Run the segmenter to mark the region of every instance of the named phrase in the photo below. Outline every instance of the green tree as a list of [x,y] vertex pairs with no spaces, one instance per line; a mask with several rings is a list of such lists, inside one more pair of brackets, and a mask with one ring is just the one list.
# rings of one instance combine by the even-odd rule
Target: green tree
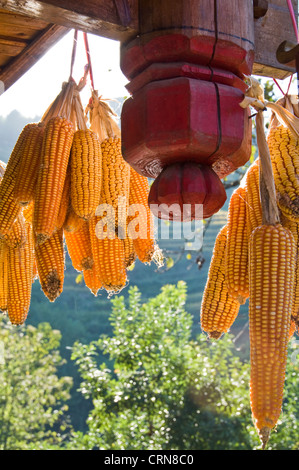
[[[142,303],[141,294],[136,287],[130,287],[127,307],[122,296],[112,300],[112,313],[110,319],[113,330],[113,337],[104,337],[87,345],[78,343],[74,345],[72,358],[77,362],[82,378],[81,391],[84,396],[93,400],[93,408],[88,419],[89,431],[85,434],[75,434],[74,445],[81,448],[154,450],[165,449],[247,449],[252,447],[252,428],[248,392],[249,366],[238,359],[234,345],[229,335],[217,343],[209,343],[203,334],[195,341],[191,341],[192,316],[184,310],[186,299],[186,284],[180,281],[177,286],[165,285],[160,294],[146,303]],[[108,355],[109,363],[98,365],[98,352]]]
[[[73,348],[72,358],[76,363],[82,378],[81,392],[87,399],[92,399],[93,407],[88,416],[88,433],[73,433],[72,448],[90,449],[153,450],[241,450],[260,449],[260,444],[257,433],[252,423],[249,399],[249,362],[239,359],[232,335],[227,335],[216,342],[209,342],[203,334],[192,340],[191,330],[194,319],[184,309],[186,298],[186,284],[180,281],[177,286],[165,285],[158,296],[143,303],[140,292],[135,286],[129,289],[128,305],[122,296],[112,299],[112,312],[110,318],[113,333],[111,337],[103,337],[86,345],[76,342]],[[298,364],[294,353],[288,363],[283,412],[277,431],[272,433],[269,449],[274,450],[299,449],[299,433],[297,425],[299,416],[298,397]],[[107,363],[98,363],[103,354],[108,357]]]
[[61,338],[60,332],[52,329],[47,322],[34,327],[30,325],[20,327],[12,326],[3,315],[0,320],[0,450],[22,450],[52,448],[56,446],[61,446],[69,431],[69,425],[66,413],[67,407],[65,403],[69,398],[72,379],[68,377],[58,377],[58,370],[62,363],[58,350]]

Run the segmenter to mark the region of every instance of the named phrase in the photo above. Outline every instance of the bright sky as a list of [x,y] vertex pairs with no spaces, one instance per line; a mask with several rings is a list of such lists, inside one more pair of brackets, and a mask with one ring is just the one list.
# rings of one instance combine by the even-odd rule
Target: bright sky
[[[28,118],[32,118],[36,116],[41,116],[60,91],[62,83],[69,78],[71,57],[74,33],[71,31],[45,54],[41,60],[34,66],[10,88],[0,96],[0,116],[6,116],[15,109]],[[119,42],[89,34],[88,38],[92,63],[95,87],[104,98],[112,99],[127,96],[128,92],[125,87],[127,80],[121,72],[119,64]],[[77,53],[73,76],[78,83],[83,74],[84,67],[87,62],[83,39],[83,35],[80,31],[78,34]],[[83,106],[87,105],[90,95],[90,87],[89,82],[81,94]],[[287,90],[289,79],[278,81],[284,92]],[[291,87],[291,93],[297,93],[296,80]],[[277,97],[281,96],[279,89],[275,86],[275,93]]]
[[[74,32],[70,32],[55,45],[24,75],[0,97],[0,116],[6,116],[15,109],[27,117],[41,116],[60,91],[62,83],[69,79]],[[92,63],[94,82],[95,87],[103,97],[112,99],[129,95],[126,89],[127,80],[121,72],[119,64],[119,42],[89,34],[88,39]],[[74,79],[78,82],[84,73],[84,67],[87,62],[83,38],[83,34],[78,32],[77,52],[73,75]],[[86,105],[90,96],[90,83],[89,80],[81,95],[82,103]]]

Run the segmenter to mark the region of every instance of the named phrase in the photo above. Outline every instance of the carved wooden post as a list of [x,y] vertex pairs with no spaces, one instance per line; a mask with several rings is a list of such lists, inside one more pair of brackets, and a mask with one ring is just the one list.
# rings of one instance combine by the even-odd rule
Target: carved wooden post
[[227,175],[247,161],[251,152],[251,124],[247,112],[240,108],[239,104],[243,98],[245,87],[243,76],[251,73],[254,57],[254,26],[252,0],[200,0],[165,0],[158,2],[154,0],[139,0],[139,36],[121,47],[121,69],[130,81],[128,88],[133,96],[124,102],[122,114],[122,137],[124,157],[137,172],[155,178],[169,165],[180,162],[195,162],[212,167],[221,178]]

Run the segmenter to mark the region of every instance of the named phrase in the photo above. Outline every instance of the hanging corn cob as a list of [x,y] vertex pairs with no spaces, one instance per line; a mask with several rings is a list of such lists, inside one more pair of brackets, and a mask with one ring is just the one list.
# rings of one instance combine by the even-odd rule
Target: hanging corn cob
[[7,312],[11,323],[17,325],[23,324],[27,317],[30,306],[33,274],[34,256],[34,249],[32,233],[28,228],[27,233],[27,241],[23,247],[15,248],[8,247],[8,283],[7,306]]
[[125,238],[126,213],[128,208],[129,200],[130,168],[123,158],[121,151],[121,145],[120,130],[114,119],[115,114],[107,103],[99,98],[97,92],[93,91],[89,104],[86,109],[86,115],[89,115],[90,121],[90,129],[96,133],[101,144],[102,162],[102,180],[100,196],[100,203],[102,206],[107,205],[108,211],[106,215],[106,220],[109,225],[109,229],[113,231],[122,238]]
[[[133,240],[134,249],[139,260],[143,263],[149,263],[153,260],[157,260],[159,265],[159,260],[161,253],[156,243],[154,236],[154,223],[153,216],[148,205],[149,182],[147,178],[139,174],[131,167],[130,180],[130,192],[129,199],[130,211],[128,219],[128,227],[129,231],[128,236],[132,238]],[[136,210],[137,214],[138,226],[136,227],[134,220]]]
[[240,304],[244,304],[249,295],[248,259],[248,239],[246,213],[246,189],[240,185],[233,193],[231,197],[228,210],[227,233],[227,241],[225,255],[226,260],[225,264],[226,268],[226,278],[229,294],[237,300]]
[[68,252],[72,262],[74,269],[80,272],[83,270],[87,270],[92,268],[94,263],[93,259],[88,222],[85,220],[81,227],[76,232],[72,233],[64,232],[65,239]]
[[26,229],[25,220],[24,216],[22,212],[20,212],[14,222],[11,228],[4,238],[5,241],[9,247],[14,248],[20,247],[22,246],[26,243],[27,237]]
[[54,117],[49,120],[45,127],[43,145],[41,159],[41,166],[39,170],[37,182],[34,209],[33,228],[34,230],[36,243],[40,244],[51,237],[55,229],[55,226],[59,211],[67,169],[74,131],[72,123],[68,119],[61,117]]
[[45,123],[42,121],[32,128],[30,139],[27,139],[20,160],[15,177],[14,194],[14,198],[21,206],[25,206],[30,202],[34,200],[35,189],[36,181],[41,161],[40,162],[43,138],[44,126]]
[[35,256],[39,280],[43,291],[46,297],[52,302],[62,293],[64,281],[65,258],[63,242],[63,231],[61,229],[54,232],[51,237],[47,238],[44,243],[36,244],[35,242]]
[[102,285],[98,274],[95,268],[95,267],[94,263],[91,269],[89,269],[83,270],[83,275],[86,286],[90,289],[94,296],[97,296],[98,292],[102,287]]
[[14,191],[17,171],[24,151],[28,146],[35,132],[37,126],[36,122],[25,126],[20,135],[9,158],[0,186],[0,237],[6,236],[12,226],[13,222],[21,211],[21,207],[14,198]]
[[130,268],[133,265],[135,261],[137,256],[135,250],[132,238],[129,237],[127,233],[127,235],[125,239],[123,239],[125,255],[125,264],[126,268]]
[[88,129],[80,129],[75,132],[71,153],[71,203],[74,210],[78,216],[86,220],[91,218],[99,204],[100,200],[101,178],[101,150],[99,141],[95,133]]
[[4,312],[7,311],[8,288],[8,248],[6,244],[2,239],[0,242],[0,310]]
[[63,84],[61,91],[45,113],[42,118],[44,125],[43,139],[40,160],[39,170],[37,176],[35,191],[35,199],[33,221],[33,229],[35,237],[35,243],[40,244],[50,237],[57,228],[57,225],[61,225],[59,218],[66,177],[74,131],[74,123],[70,120],[73,98],[76,87],[76,83],[71,79],[68,82]]
[[259,184],[259,159],[257,159],[248,169],[244,178],[244,184],[246,195],[246,215],[247,233],[249,237],[253,230],[257,227],[262,224],[262,212],[260,199]]
[[[111,227],[115,225],[116,234],[123,233],[125,224],[125,214],[127,213],[129,201],[130,181],[130,168],[123,158],[121,151],[121,140],[119,136],[115,135],[115,136],[107,138],[101,143],[102,157],[102,182],[100,202],[102,204],[107,204],[112,210],[111,217],[110,219],[110,214],[107,215],[108,223],[111,223]],[[124,239],[125,234],[123,234]]]
[[70,202],[71,180],[71,175],[69,165],[66,172],[66,173],[60,204],[58,214],[55,222],[55,226],[54,231],[63,228],[68,214]]
[[295,242],[296,249],[295,264],[295,281],[294,293],[293,306],[291,314],[292,321],[299,327],[299,259],[298,255],[299,245],[299,221],[297,222],[291,220],[286,217],[282,215],[281,218],[281,222],[284,227],[290,230],[294,238]]
[[[7,233],[2,239],[5,240],[6,244],[13,248],[19,247],[25,244],[26,240],[26,236],[25,221],[24,217],[21,211],[20,211],[13,223],[10,229]],[[5,165],[1,161],[0,172],[0,185],[5,171]]]
[[296,249],[293,237],[289,230],[279,225],[263,225],[255,229],[250,239],[250,298],[249,319],[250,323],[251,365],[250,394],[253,418],[264,446],[268,440],[270,432],[276,425],[281,411],[289,334],[291,323],[291,316],[293,297],[295,255]]
[[84,116],[84,112],[78,92],[74,96],[74,106],[76,114],[78,130],[75,132],[71,152],[70,166],[71,170],[71,204],[74,211],[81,218],[88,220],[94,215],[95,211],[99,204],[102,179],[102,167],[100,142],[96,133],[87,128]]
[[249,253],[249,271],[250,293],[249,312],[251,376],[250,381],[250,398],[253,419],[264,448],[268,440],[271,430],[275,427],[281,412],[287,355],[287,349],[291,324],[291,314],[293,306],[295,271],[296,244],[291,232],[280,224],[279,213],[277,209],[274,181],[270,156],[264,134],[263,116],[259,112],[256,119],[257,125],[257,138],[260,155],[260,188],[262,212],[262,224],[255,229],[250,236]]
[[275,183],[277,194],[277,201],[280,209],[284,215],[296,221],[299,221],[299,183],[298,179],[299,169],[299,141],[298,137],[294,136],[290,129],[283,125],[270,128],[269,134],[267,139],[271,156]]
[[237,317],[241,304],[230,295],[227,288],[226,271],[226,262],[227,232],[226,224],[217,235],[215,243],[206,285],[204,291],[201,307],[200,317],[202,330],[207,333],[210,338],[217,339],[224,333],[228,332]]
[[101,224],[101,219],[95,215],[89,222],[90,237],[94,262],[95,270],[98,274],[100,282],[104,289],[111,295],[120,292],[125,287],[127,279],[125,260],[125,253],[123,240],[115,236],[112,238],[105,237],[105,228],[99,232],[97,224]]

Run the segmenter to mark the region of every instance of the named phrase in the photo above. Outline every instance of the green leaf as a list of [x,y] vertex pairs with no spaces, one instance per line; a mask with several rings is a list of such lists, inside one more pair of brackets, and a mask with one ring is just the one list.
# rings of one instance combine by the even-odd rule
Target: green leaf
[[83,274],[81,273],[77,275],[75,280],[76,284],[78,284],[82,283],[84,278],[83,279]]

